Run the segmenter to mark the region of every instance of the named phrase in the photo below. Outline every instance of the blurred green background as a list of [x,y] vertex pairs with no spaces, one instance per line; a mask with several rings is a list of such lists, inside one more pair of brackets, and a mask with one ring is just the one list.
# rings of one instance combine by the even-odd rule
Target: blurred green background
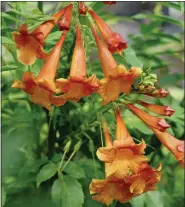
[[[101,146],[101,121],[102,115],[106,118],[113,138],[115,131],[115,120],[111,104],[101,107],[99,97],[95,94],[88,98],[83,98],[79,103],[67,103],[62,107],[56,108],[50,113],[39,106],[35,105],[29,101],[29,97],[20,90],[10,88],[14,79],[21,79],[22,72],[29,69],[17,61],[15,44],[12,39],[12,32],[17,31],[19,26],[26,21],[31,30],[46,20],[51,19],[50,15],[62,8],[68,2],[1,2],[2,10],[2,26],[1,30],[2,38],[2,145],[2,190],[3,206],[8,207],[53,207],[57,206],[68,207],[103,207],[103,205],[92,200],[89,194],[88,186],[92,178],[103,178],[103,164],[98,161],[95,155],[97,148]],[[170,106],[177,111],[172,117],[166,119],[172,126],[168,131],[179,139],[184,139],[184,7],[184,2],[119,2],[115,5],[109,6],[99,2],[87,2],[88,6],[92,7],[115,31],[120,33],[128,42],[130,48],[125,53],[127,63],[140,66],[158,75],[157,86],[169,90],[170,95],[163,99],[149,99],[151,102]],[[148,146],[146,152],[152,166],[156,167],[159,163],[163,163],[162,178],[157,191],[146,193],[125,204],[115,203],[110,207],[167,207],[184,207],[184,172],[171,153],[164,147],[160,143],[150,130],[137,118],[123,107],[122,112],[126,124],[132,136],[139,140],[143,137]],[[92,36],[86,28],[86,17],[79,17],[84,29],[85,49],[86,47],[88,74],[96,73],[98,77],[102,77],[100,62],[97,56],[97,52]],[[58,77],[68,77],[75,37],[73,27],[64,44],[58,72]],[[75,154],[65,169],[64,178],[62,185],[58,185],[57,169],[66,145],[70,140],[72,143],[66,155],[65,161],[69,158],[76,144],[80,145],[80,149]],[[56,26],[45,42],[45,50],[50,51],[60,35]],[[35,64],[31,66],[31,71],[37,75],[43,64],[43,60],[37,60]],[[131,96],[144,100],[144,96],[131,94]],[[118,62],[124,62],[123,58],[115,55]]]

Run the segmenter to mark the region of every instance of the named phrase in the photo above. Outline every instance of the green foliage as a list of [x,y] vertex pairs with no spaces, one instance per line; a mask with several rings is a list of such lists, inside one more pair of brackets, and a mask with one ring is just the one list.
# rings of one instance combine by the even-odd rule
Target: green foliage
[[[156,191],[147,193],[137,197],[129,203],[123,204],[114,202],[110,207],[150,207],[157,206],[162,207],[183,206],[183,188],[182,184],[184,177],[183,171],[172,154],[164,147],[160,143],[146,125],[142,122],[121,104],[121,100],[133,102],[140,100],[162,105],[169,105],[176,111],[172,117],[165,117],[172,127],[168,132],[182,140],[184,136],[184,89],[180,88],[184,76],[176,70],[172,75],[170,67],[179,68],[173,61],[174,59],[180,63],[184,62],[182,55],[184,51],[183,40],[183,22],[162,14],[162,6],[175,9],[180,12],[184,13],[184,2],[155,2],[155,7],[151,14],[140,14],[127,18],[110,14],[104,11],[104,4],[100,2],[87,2],[87,6],[92,8],[109,24],[130,20],[140,22],[140,32],[129,36],[130,46],[124,51],[122,56],[115,54],[114,57],[119,64],[125,64],[128,68],[132,66],[141,67],[143,71],[141,78],[134,83],[133,92],[136,85],[141,88],[149,85],[154,88],[159,86],[169,90],[171,95],[162,99],[156,99],[133,93],[129,95],[123,94],[115,103],[102,106],[100,98],[96,93],[89,97],[85,97],[77,103],[69,102],[62,107],[56,108],[50,113],[31,102],[25,93],[17,89],[10,88],[14,79],[20,80],[23,72],[30,71],[37,75],[43,64],[44,60],[37,60],[34,65],[28,67],[18,63],[15,44],[12,38],[12,32],[16,32],[22,23],[27,23],[31,31],[43,22],[52,19],[51,15],[70,2],[55,2],[52,6],[43,2],[8,2],[9,8],[6,12],[2,12],[2,131],[2,185],[2,201],[4,207],[31,207],[36,206],[47,207],[104,207],[101,203],[94,201],[89,193],[89,184],[93,178],[104,179],[104,166],[97,160],[96,153],[97,149],[103,145],[101,123],[103,119],[107,120],[112,137],[115,135],[115,121],[113,105],[119,104],[124,120],[129,131],[137,143],[143,138],[147,145],[146,153],[151,164],[155,166],[159,163],[163,163],[163,177]],[[96,73],[98,78],[103,78],[100,62],[96,57],[97,52],[96,45],[88,24],[87,16],[81,16],[80,20],[86,53],[88,76]],[[73,23],[63,46],[60,61],[57,77],[68,77],[75,40],[75,23]],[[56,25],[45,41],[44,51],[50,52],[61,34]],[[163,23],[177,26],[180,32],[173,34],[166,32],[163,28]],[[75,1],[75,12],[78,7]],[[73,18],[78,15],[74,14]]]
[[56,174],[57,170],[57,165],[56,165],[53,163],[48,163],[48,164],[41,168],[40,172],[38,174],[36,179],[37,185],[38,188],[42,182],[47,180],[54,176]]

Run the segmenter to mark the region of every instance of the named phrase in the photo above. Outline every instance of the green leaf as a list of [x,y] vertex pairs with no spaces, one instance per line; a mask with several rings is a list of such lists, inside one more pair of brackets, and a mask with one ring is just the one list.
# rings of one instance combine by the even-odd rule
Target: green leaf
[[166,22],[169,23],[174,24],[183,28],[184,26],[184,25],[183,21],[178,20],[171,17],[164,15],[160,15],[148,14],[144,14],[140,13],[142,14],[137,14],[132,17],[132,18],[136,20],[145,19],[157,20],[162,22]]
[[75,179],[69,176],[65,175],[64,177],[63,175],[62,188],[62,206],[65,207],[65,206],[70,207],[82,207],[82,205],[84,202],[84,195],[83,193],[81,184]]
[[180,3],[181,13],[184,13],[184,2],[182,1],[183,2],[178,2]]
[[36,183],[37,181],[37,187],[39,187],[42,182],[47,180],[54,176],[57,171],[57,165],[53,163],[50,163],[46,165],[42,168],[37,176]]
[[133,66],[137,67],[141,67],[142,69],[143,65],[139,60],[136,55],[134,51],[130,46],[129,48],[128,48],[125,50],[124,51],[125,57],[127,62]]
[[2,36],[2,44],[12,44],[10,45],[14,44],[13,45],[15,44],[13,40],[6,37]]
[[85,172],[82,167],[78,164],[75,164],[77,163],[70,161],[72,162],[69,162],[64,170],[64,172],[65,172],[72,177],[78,179],[85,178]]
[[6,205],[5,204],[6,198],[6,193],[3,187],[2,188],[2,206]]
[[6,66],[2,66],[2,71],[9,71],[18,69],[18,66],[16,65],[4,65]]
[[51,195],[53,202],[57,205],[59,205],[62,197],[62,181],[59,179],[57,179],[53,184],[51,191]]
[[181,8],[179,4],[175,2],[171,2],[165,1],[167,2],[157,2],[157,4],[162,4],[164,6],[171,8],[178,9],[176,10],[181,11]]
[[1,16],[5,18],[6,19],[12,20],[12,21],[16,22],[20,22],[21,20],[20,19],[16,19],[14,16],[4,12],[2,12]]

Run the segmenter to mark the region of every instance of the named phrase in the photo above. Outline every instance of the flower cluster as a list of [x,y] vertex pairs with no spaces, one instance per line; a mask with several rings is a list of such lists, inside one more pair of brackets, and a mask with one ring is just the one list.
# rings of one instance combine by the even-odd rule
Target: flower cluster
[[[18,32],[13,32],[13,38],[16,44],[18,50],[17,57],[22,64],[29,65],[35,64],[36,58],[42,59],[45,61],[37,77],[30,71],[24,72],[21,80],[15,80],[11,87],[21,89],[30,96],[30,100],[34,103],[40,105],[46,109],[51,110],[52,105],[59,107],[63,105],[68,101],[78,102],[82,97],[87,97],[94,93],[100,94],[102,101],[102,106],[116,100],[121,93],[129,94],[133,88],[135,93],[141,93],[152,97],[163,98],[167,96],[169,92],[162,89],[157,89],[152,85],[148,85],[147,75],[143,73],[141,68],[132,66],[128,68],[124,65],[117,64],[113,54],[116,53],[119,55],[127,48],[127,42],[118,34],[112,31],[110,27],[91,9],[86,6],[84,2],[78,2],[78,11],[79,15],[85,15],[89,20],[89,26],[96,43],[104,77],[102,79],[98,79],[95,74],[87,77],[86,55],[85,51],[81,26],[79,22],[75,21],[76,38],[75,43],[70,70],[69,77],[65,78],[64,77],[56,78],[58,68],[62,49],[72,24],[71,23],[73,15],[74,3],[68,5],[60,11],[53,15],[53,19],[44,22],[30,33],[26,24],[21,25]],[[99,160],[105,163],[105,179],[101,180],[93,179],[89,187],[94,200],[101,202],[108,206],[115,200],[123,203],[128,201],[134,197],[151,190],[154,190],[161,177],[161,165],[154,170],[149,164],[145,153],[146,145],[143,139],[140,144],[136,144],[127,129],[121,117],[120,111],[117,107],[115,111],[116,121],[116,135],[113,141],[111,137],[106,122],[103,122],[103,127],[106,147],[100,147],[97,152],[97,156]],[[154,133],[164,146],[168,148],[175,157],[182,167],[184,167],[184,141],[179,140],[168,133],[167,130],[170,126],[164,119],[150,114],[135,106],[137,104],[161,116],[170,116],[176,111],[168,106],[162,106],[149,103],[140,100],[135,103],[124,102],[125,106],[143,121]],[[49,54],[44,51],[44,42],[57,23],[58,29],[61,33],[61,36]],[[144,81],[134,86],[134,81],[142,75]],[[102,3],[110,5],[116,3],[107,1]]]
[[[22,80],[15,80],[12,87],[21,89],[31,96],[31,101],[44,107],[50,111],[52,105],[58,106],[62,106],[68,101],[79,101],[82,97],[91,95],[92,93],[96,92],[103,98],[102,105],[106,104],[117,99],[120,93],[130,93],[134,80],[141,75],[142,71],[141,68],[135,67],[128,69],[123,65],[118,65],[113,57],[112,53],[116,53],[120,54],[123,50],[127,48],[127,43],[120,35],[112,31],[110,27],[91,9],[88,8],[83,2],[79,2],[78,9],[80,15],[86,15],[88,11],[89,16],[93,19],[100,32],[103,39],[98,35],[96,28],[91,19],[90,26],[97,45],[99,57],[101,62],[104,78],[99,80],[94,73],[91,77],[87,77],[86,70],[86,61],[85,50],[83,46],[83,40],[81,32],[81,26],[78,22],[76,25],[76,42],[71,63],[70,74],[67,79],[61,77],[61,78],[56,79],[56,75],[60,58],[62,47],[71,25],[72,15],[74,5],[72,3],[67,6],[57,13],[53,15],[53,19],[43,23],[33,31],[29,32],[25,23],[19,28],[19,32],[13,32],[13,38],[18,50],[17,57],[20,62],[26,65],[31,65],[35,62],[36,58],[44,59],[45,62],[36,78],[31,72],[25,72],[22,77]],[[44,41],[54,27],[56,23],[58,23],[58,27],[61,32],[61,37],[56,44],[50,54],[48,54],[43,51]]]
[[147,163],[147,157],[144,155],[146,146],[146,145],[143,139],[141,143],[136,144],[131,136],[127,130],[125,125],[121,117],[120,112],[117,108],[116,111],[116,136],[113,142],[111,138],[105,121],[103,124],[104,134],[106,146],[98,149],[97,154],[98,158],[105,163],[105,179],[101,180],[93,179],[89,187],[91,194],[95,194],[93,197],[94,200],[101,202],[108,206],[115,200],[116,200],[122,203],[127,202],[134,197],[148,191],[155,190],[157,184],[161,177],[161,164],[158,168],[154,169]]

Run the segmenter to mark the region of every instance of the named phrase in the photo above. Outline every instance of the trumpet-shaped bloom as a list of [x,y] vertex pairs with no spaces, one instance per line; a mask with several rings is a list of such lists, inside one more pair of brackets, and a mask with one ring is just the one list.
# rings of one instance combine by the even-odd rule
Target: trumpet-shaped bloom
[[160,115],[169,116],[174,115],[172,114],[176,111],[173,109],[169,106],[162,106],[148,103],[141,101],[140,101],[137,103],[145,107],[151,111]]
[[150,126],[149,126],[164,146],[168,148],[173,154],[176,158],[177,160],[184,169],[184,140],[179,140],[173,136],[171,135],[167,132],[161,132],[158,130]]
[[86,15],[86,14],[88,10],[88,9],[85,4],[85,3],[81,1],[79,2],[78,3],[79,7],[78,8],[80,14]]
[[129,185],[125,183],[123,179],[121,179],[115,178],[111,176],[103,180],[93,179],[89,187],[90,191],[90,194],[96,194],[91,198],[94,200],[104,204],[107,206],[108,206],[115,200],[121,202],[126,202],[133,198],[132,193],[129,192]]
[[161,171],[161,167],[160,165],[157,169],[153,169],[146,163],[145,163],[141,165],[139,170],[137,174],[130,175],[125,177],[126,178],[117,178],[117,177],[113,175],[108,177],[104,180],[93,179],[89,187],[90,191],[90,194],[95,194],[92,198],[97,201],[103,203],[107,206],[108,206],[115,200],[120,202],[123,203],[127,202],[132,199],[132,198],[141,194],[148,191],[154,190],[156,189],[156,185],[160,180],[161,176],[160,169]]
[[35,78],[31,72],[26,72],[23,74],[22,81],[17,81],[16,79],[11,87],[15,88],[19,88],[23,90],[25,92],[31,95],[31,101],[36,104],[38,104],[44,107],[49,110],[51,109],[51,103],[55,104],[55,100],[53,99],[52,98],[52,93],[54,93],[56,89],[54,81],[59,62],[60,55],[61,49],[65,39],[67,32],[64,32],[61,36],[57,43],[50,54],[45,63],[40,71],[39,75]]
[[120,34],[113,32],[109,26],[92,10],[89,10],[89,12],[95,21],[101,33],[101,34],[106,42],[108,46],[108,48],[111,53],[116,53],[114,52],[120,53],[125,49],[127,48],[127,42],[122,38]]
[[58,20],[58,24],[59,28],[61,31],[66,30],[68,31],[70,29],[70,25],[72,16],[73,4],[71,4],[66,8],[65,13],[63,17],[59,22]]
[[102,105],[103,103],[103,105],[115,100],[116,100],[120,93],[129,93],[131,89],[131,87],[135,79],[140,76],[141,72],[142,72],[141,68],[136,67],[132,67],[129,71],[122,65],[117,65],[117,64],[112,55],[105,44],[103,42],[98,35],[93,25],[91,25],[91,27],[93,34],[95,38],[102,67],[105,78],[104,78],[100,80],[100,87],[98,91],[98,92],[103,99]]
[[144,154],[144,150],[146,147],[145,142],[143,141],[139,144],[135,144],[132,138],[129,134],[125,126],[120,114],[119,110],[117,110],[116,113],[117,128],[116,129],[116,138],[113,143],[113,145],[108,131],[108,130],[105,124],[103,125],[104,127],[104,133],[106,145],[106,147],[102,147],[98,149],[97,154],[98,158],[102,161],[106,163],[107,163],[106,172],[106,176],[114,175],[115,176],[119,178],[124,178],[122,177],[126,176],[131,173],[137,173],[138,170],[141,164],[142,163],[147,161],[147,158],[142,154]]
[[127,104],[127,106],[132,112],[133,113],[137,116],[146,124],[159,130],[163,132],[168,128],[171,126],[162,118],[159,118],[151,115],[145,112],[131,104]]
[[21,25],[18,32],[13,32],[13,38],[15,42],[18,49],[17,57],[19,61],[23,64],[27,65],[31,65],[35,62],[36,58],[45,59],[49,56],[43,51],[44,41],[54,27],[56,23],[59,19],[64,13],[66,8],[63,8],[62,10],[54,15],[53,16],[53,20],[49,20],[41,24],[41,25],[31,32],[29,32],[26,24]]
[[66,79],[61,78],[56,80],[57,92],[58,93],[62,93],[62,92],[66,93],[60,96],[56,96],[55,99],[57,103],[56,106],[60,106],[60,98],[63,102],[63,99],[68,100],[74,101],[78,101],[84,96],[88,96],[90,95],[97,90],[99,86],[99,82],[95,75],[90,76],[92,77],[87,78],[86,75],[86,67],[85,52],[83,46],[81,35],[80,28],[81,27],[77,26],[76,31],[76,43],[73,56],[72,61],[70,72],[70,78]]

